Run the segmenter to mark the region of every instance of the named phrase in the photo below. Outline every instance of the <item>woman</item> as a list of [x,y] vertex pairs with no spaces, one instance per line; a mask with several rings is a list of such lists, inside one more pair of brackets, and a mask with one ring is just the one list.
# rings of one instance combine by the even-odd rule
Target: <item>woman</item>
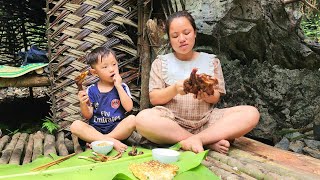
[[[143,136],[154,143],[161,144],[173,144],[180,142],[184,150],[190,150],[196,153],[200,152],[204,150],[203,146],[215,151],[226,154],[230,145],[229,141],[241,136],[247,133],[257,125],[260,116],[258,111],[255,107],[249,106],[238,106],[229,108],[219,109],[213,107],[219,100],[221,95],[226,94],[222,71],[219,59],[215,58],[215,55],[193,51],[195,43],[196,33],[196,26],[193,17],[186,11],[180,11],[171,15],[167,20],[166,29],[172,47],[174,52],[159,57],[153,62],[150,74],[149,91],[150,101],[155,107],[141,111],[137,116],[137,131]],[[214,90],[214,94],[209,96],[207,93],[189,94],[185,94],[183,87],[183,81],[190,76],[190,73],[193,68],[198,68],[198,73],[205,73],[217,78],[219,83]]]

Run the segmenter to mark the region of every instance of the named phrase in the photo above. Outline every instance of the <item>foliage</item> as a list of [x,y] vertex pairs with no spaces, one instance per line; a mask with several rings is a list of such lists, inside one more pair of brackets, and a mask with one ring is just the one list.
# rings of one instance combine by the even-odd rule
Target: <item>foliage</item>
[[54,123],[50,117],[46,117],[43,121],[44,121],[42,125],[42,128],[46,129],[46,130],[51,134],[60,128],[59,127],[56,123]]
[[301,23],[301,26],[304,32],[305,36],[314,41],[319,43],[320,41],[320,13],[316,13],[318,14],[312,15],[309,17],[304,18]]
[[8,131],[8,134],[6,135],[10,136],[15,134],[19,132],[19,129],[17,129],[13,131],[12,131],[8,129],[5,130]]
[[309,2],[314,8],[309,7],[311,6],[306,6],[306,4],[303,4],[300,9],[301,11],[304,15],[304,17],[301,22],[301,27],[306,37],[312,41],[317,42],[315,43],[320,43],[320,10],[319,12],[320,4],[320,0],[310,0]]

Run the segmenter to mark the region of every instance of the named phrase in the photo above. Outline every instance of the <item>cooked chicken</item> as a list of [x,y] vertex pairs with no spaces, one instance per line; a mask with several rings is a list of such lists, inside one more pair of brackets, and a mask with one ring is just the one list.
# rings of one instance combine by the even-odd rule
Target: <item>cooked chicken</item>
[[194,68],[191,73],[189,78],[184,81],[184,91],[187,93],[192,93],[197,95],[200,90],[207,93],[209,95],[213,95],[214,93],[214,85],[215,87],[218,83],[218,80],[209,75],[203,73],[201,74],[197,74],[195,73],[199,70],[195,68]]

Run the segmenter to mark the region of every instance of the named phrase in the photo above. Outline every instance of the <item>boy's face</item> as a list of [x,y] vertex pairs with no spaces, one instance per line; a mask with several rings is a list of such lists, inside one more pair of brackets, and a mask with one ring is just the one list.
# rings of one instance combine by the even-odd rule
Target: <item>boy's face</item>
[[102,57],[99,56],[99,58],[97,62],[91,70],[91,74],[94,74],[98,76],[102,81],[113,82],[113,77],[115,74],[119,74],[118,63],[114,56],[110,53],[109,54]]

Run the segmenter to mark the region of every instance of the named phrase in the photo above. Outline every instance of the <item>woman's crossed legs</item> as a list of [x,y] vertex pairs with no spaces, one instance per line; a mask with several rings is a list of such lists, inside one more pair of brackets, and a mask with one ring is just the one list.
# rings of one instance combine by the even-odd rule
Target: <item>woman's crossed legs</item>
[[260,115],[257,109],[251,106],[238,106],[222,109],[225,113],[222,117],[211,124],[205,129],[197,134],[193,134],[182,128],[179,124],[167,117],[163,116],[159,110],[153,109],[147,109],[142,111],[137,115],[136,122],[136,128],[138,132],[152,142],[159,144],[173,144],[180,142],[184,150],[190,150],[197,153],[203,151],[203,146],[215,151],[226,154],[228,152],[230,144],[228,140],[232,140],[245,134],[252,130],[258,123]]

